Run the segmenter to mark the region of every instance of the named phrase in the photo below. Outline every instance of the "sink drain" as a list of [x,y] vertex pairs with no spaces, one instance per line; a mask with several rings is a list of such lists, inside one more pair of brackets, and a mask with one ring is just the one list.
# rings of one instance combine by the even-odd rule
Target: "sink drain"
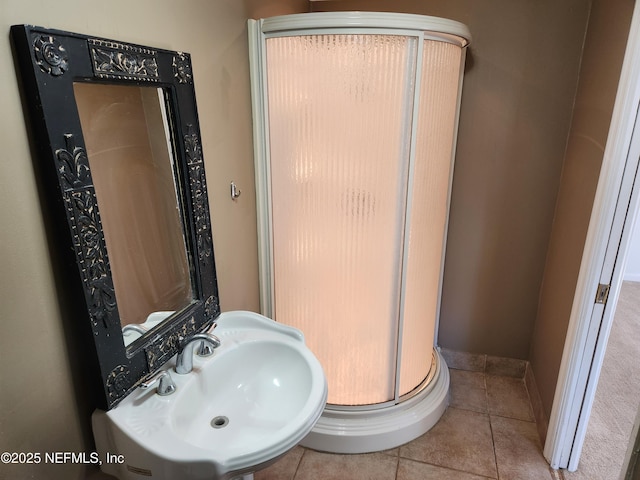
[[228,417],[224,416],[216,416],[211,420],[210,424],[213,428],[220,429],[218,428],[223,428],[228,425],[229,421]]

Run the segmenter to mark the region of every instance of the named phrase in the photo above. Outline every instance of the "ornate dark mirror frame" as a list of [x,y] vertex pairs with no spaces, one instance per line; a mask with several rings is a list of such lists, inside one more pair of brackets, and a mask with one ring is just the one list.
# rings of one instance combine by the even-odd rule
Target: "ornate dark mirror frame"
[[[11,29],[16,59],[21,76],[24,101],[28,109],[33,144],[47,202],[52,203],[51,211],[57,244],[67,246],[59,252],[65,272],[65,289],[80,307],[71,322],[73,329],[84,332],[80,337],[89,353],[97,407],[111,409],[144,378],[156,371],[177,352],[180,337],[188,337],[209,327],[220,313],[208,201],[190,54],[152,48],[78,34],[26,25],[15,25]],[[127,350],[124,343],[107,250],[72,84],[76,81],[159,87],[164,90],[169,112],[176,169],[178,195],[183,208],[184,231],[194,290],[194,301]]]

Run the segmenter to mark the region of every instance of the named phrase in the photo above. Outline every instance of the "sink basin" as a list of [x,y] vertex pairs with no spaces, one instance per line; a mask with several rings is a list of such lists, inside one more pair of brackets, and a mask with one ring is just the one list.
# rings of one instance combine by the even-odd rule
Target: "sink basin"
[[[121,479],[137,479],[148,477],[156,479],[231,479],[266,467],[299,443],[313,427],[324,409],[327,392],[326,381],[320,364],[305,344],[301,331],[279,324],[255,313],[238,311],[220,314],[215,334],[222,341],[213,356],[202,358],[194,356],[194,370],[185,376],[174,373],[175,358],[163,367],[170,371],[177,387],[176,392],[167,396],[158,396],[154,389],[136,389],[116,407],[108,412],[96,411],[93,416],[93,427],[102,470]],[[122,456],[124,463],[104,463],[106,452]]]

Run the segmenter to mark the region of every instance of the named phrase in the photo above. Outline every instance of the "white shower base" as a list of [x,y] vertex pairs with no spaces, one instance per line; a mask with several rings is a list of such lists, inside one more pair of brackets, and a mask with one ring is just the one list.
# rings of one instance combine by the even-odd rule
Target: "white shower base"
[[302,446],[324,452],[352,454],[374,452],[394,448],[411,441],[425,433],[435,425],[448,406],[450,377],[446,363],[438,351],[434,348],[435,373],[430,383],[414,396],[392,406],[370,410],[339,410],[327,407],[313,429],[301,442]]

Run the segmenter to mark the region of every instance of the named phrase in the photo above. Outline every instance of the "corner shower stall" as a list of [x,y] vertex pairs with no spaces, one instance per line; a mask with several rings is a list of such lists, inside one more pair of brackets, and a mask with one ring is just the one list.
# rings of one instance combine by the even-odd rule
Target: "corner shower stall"
[[249,21],[259,237],[262,314],[300,329],[325,370],[329,391],[328,405],[321,419],[303,444],[315,449],[342,453],[358,453],[393,448],[422,434],[434,425],[447,407],[449,382],[447,367],[436,347],[437,330],[450,193],[465,53],[470,37],[467,27],[455,21],[418,15],[363,12],[335,12],[290,15]]

